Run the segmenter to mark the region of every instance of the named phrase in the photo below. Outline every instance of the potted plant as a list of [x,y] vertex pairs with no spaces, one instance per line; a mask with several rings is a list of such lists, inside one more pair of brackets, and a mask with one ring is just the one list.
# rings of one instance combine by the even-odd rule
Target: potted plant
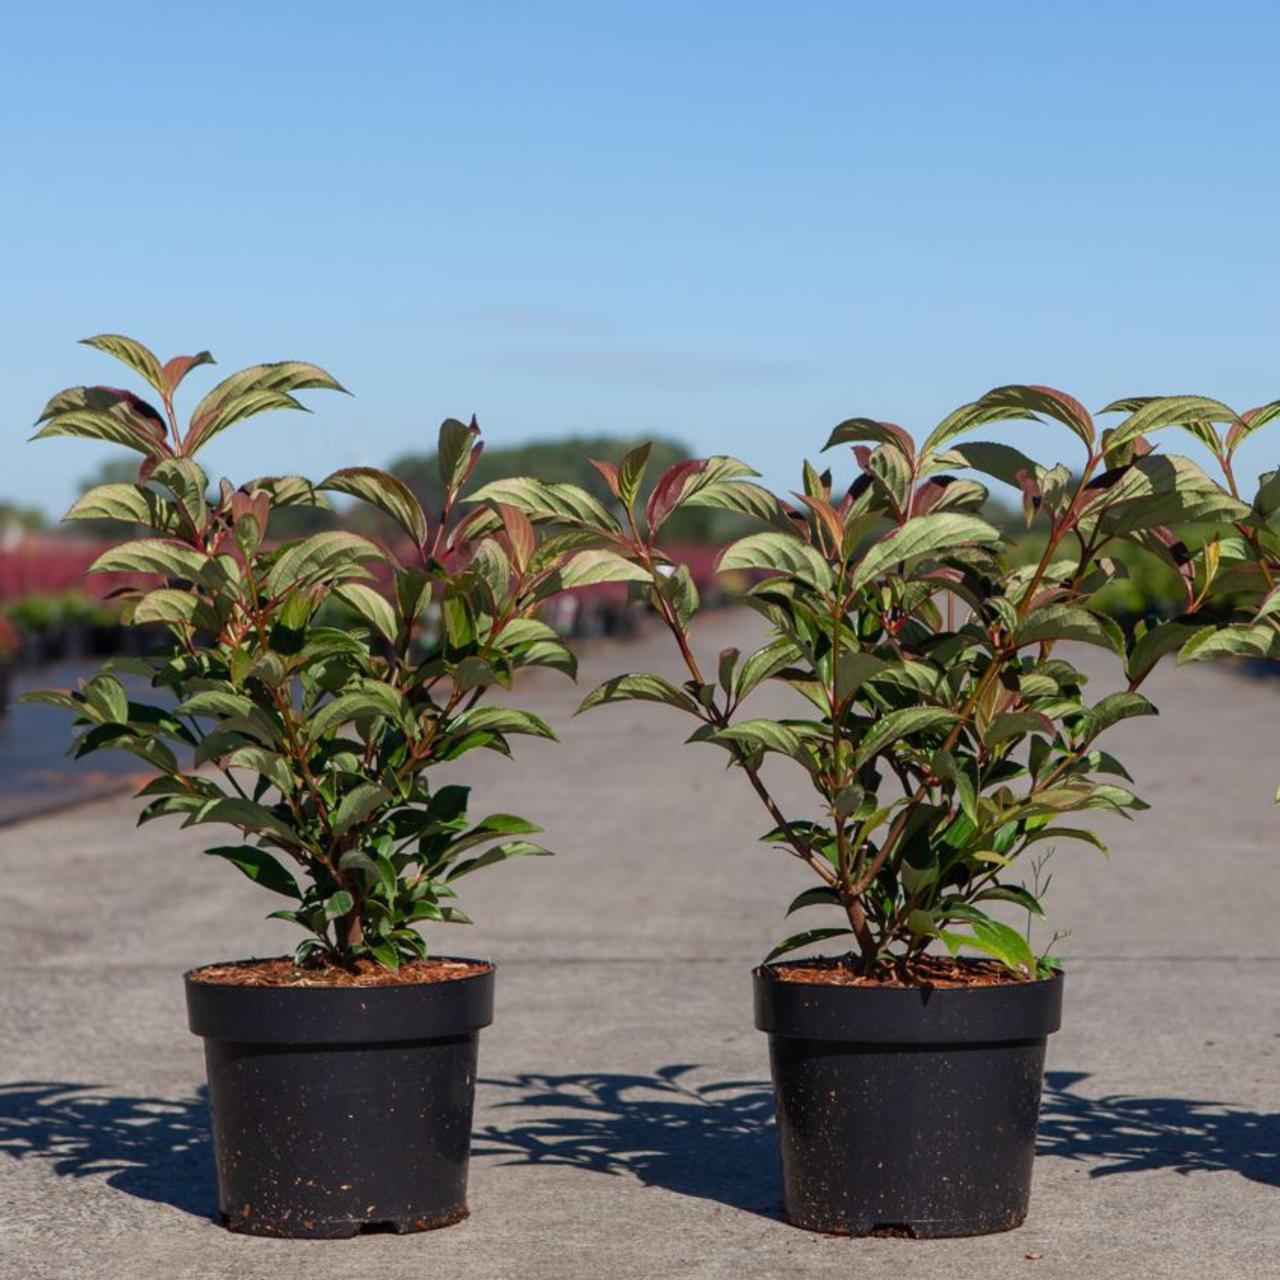
[[[234,831],[206,849],[287,903],[272,915],[305,931],[291,957],[207,965],[185,975],[190,1027],[205,1040],[220,1209],[232,1230],[265,1235],[347,1237],[370,1224],[403,1232],[441,1226],[463,1218],[478,1031],[491,1020],[494,973],[491,963],[430,955],[419,925],[467,921],[455,898],[464,876],[507,859],[548,852],[527,838],[539,828],[510,814],[470,818],[467,786],[430,784],[431,768],[485,747],[509,755],[512,735],[554,736],[538,716],[484,701],[523,667],[543,664],[573,675],[573,657],[534,612],[559,582],[559,565],[519,511],[489,507],[455,520],[458,497],[481,451],[477,428],[449,419],[440,429],[438,454],[446,498],[432,520],[395,477],[365,466],[338,470],[316,485],[296,475],[220,484],[213,498],[196,456],[208,441],[238,421],[272,408],[300,408],[299,390],[340,387],[325,371],[300,361],[258,365],[224,379],[198,403],[183,431],[172,400],[188,371],[211,360],[207,353],[164,362],[129,338],[106,336],[88,340],[139,372],[158,395],[160,408],[127,391],[78,386],[53,397],[36,437],[67,435],[120,443],[143,455],[138,483],[99,485],[74,503],[69,518],[118,520],[151,528],[155,535],[108,549],[92,570],[146,575],[152,585],[126,593],[125,610],[133,626],[161,624],[171,641],[161,655],[111,660],[79,688],[29,695],[75,713],[77,756],[107,747],[129,751],[154,768],[140,822],[168,816]],[[272,513],[297,504],[326,504],[325,491],[355,496],[384,512],[403,535],[395,553],[341,528],[273,543]],[[410,661],[420,616],[431,604],[443,618],[439,642],[426,660]],[[316,615],[333,599],[355,612],[361,626],[328,627]],[[157,693],[143,702],[124,678],[144,679]]]
[[[1089,810],[1125,815],[1144,807],[1100,738],[1116,722],[1156,711],[1139,690],[1162,655],[1178,645],[1204,599],[1223,539],[1211,537],[1192,552],[1170,527],[1194,520],[1226,528],[1247,509],[1187,459],[1152,453],[1144,432],[1162,425],[1164,410],[1136,404],[1116,427],[1102,434],[1077,400],[1044,387],[1000,387],[947,417],[920,446],[900,426],[858,417],[838,426],[827,445],[852,444],[860,474],[845,494],[807,462],[797,503],[789,506],[754,481],[748,467],[724,456],[677,464],[658,479],[641,513],[635,501],[647,461],[643,448],[602,470],[618,503],[617,519],[585,519],[530,480],[490,485],[478,495],[518,506],[534,521],[569,526],[649,603],[670,631],[687,672],[682,684],[655,674],[620,674],[588,694],[582,709],[633,698],[668,704],[694,722],[691,740],[724,749],[767,813],[765,843],[806,866],[814,880],[787,908],[829,917],[778,942],[754,974],[756,1024],[769,1034],[787,1215],[797,1226],[840,1234],[964,1235],[1014,1228],[1026,1215],[1046,1037],[1060,1025],[1061,966],[1001,914],[1042,915],[1039,851],[1066,840],[1102,843],[1077,817]],[[749,655],[727,648],[710,670],[698,660],[689,627],[699,604],[692,578],[663,555],[658,538],[670,513],[687,506],[717,506],[758,518],[764,527],[725,548],[718,568],[755,575],[744,599],[768,624],[768,640]],[[1172,566],[1185,590],[1181,615],[1123,631],[1090,601],[1123,567],[1109,552],[1126,545]],[[962,442],[976,426],[1017,418],[1059,422],[1079,439],[1077,469],[1042,465],[1009,444]],[[1005,559],[1001,532],[985,517],[986,488],[956,471],[980,471],[1016,487],[1041,549],[1029,565]],[[1093,699],[1073,649],[1062,642],[1099,646],[1124,668],[1120,689]],[[797,711],[783,719],[752,717],[744,704],[765,680],[794,689]],[[770,782],[774,759],[799,768],[812,786],[811,808],[789,811]],[[824,959],[779,960],[804,945],[838,939],[853,950]]]
[[20,656],[25,665],[38,666],[58,660],[61,656],[61,647],[56,630],[57,616],[53,597],[44,594],[30,593],[11,600],[5,607],[5,615],[22,637]]
[[4,615],[0,613],[0,715],[9,708],[13,670],[22,648],[22,636],[12,622]]
[[64,656],[70,659],[81,659],[92,654],[92,630],[99,612],[100,603],[82,591],[66,591],[56,601],[64,647]]

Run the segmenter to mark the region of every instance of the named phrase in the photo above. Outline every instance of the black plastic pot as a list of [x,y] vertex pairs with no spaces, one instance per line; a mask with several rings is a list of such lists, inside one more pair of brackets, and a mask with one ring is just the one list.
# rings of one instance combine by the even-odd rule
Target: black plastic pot
[[380,987],[258,987],[209,984],[185,975],[190,1030],[204,1038],[220,1212],[230,1230],[257,1235],[317,1238],[350,1237],[367,1228],[404,1232],[439,1228],[467,1217],[466,1190],[479,1030],[492,1021],[494,974],[493,967],[470,976],[439,982]]
[[1047,1036],[1060,1026],[1063,978],[988,987],[888,989],[781,981],[765,966],[754,972],[756,1026],[768,1033],[787,1216],[794,1225],[815,1231],[860,1236],[880,1234],[926,1238],[985,1234],[1020,1226],[1027,1213]]

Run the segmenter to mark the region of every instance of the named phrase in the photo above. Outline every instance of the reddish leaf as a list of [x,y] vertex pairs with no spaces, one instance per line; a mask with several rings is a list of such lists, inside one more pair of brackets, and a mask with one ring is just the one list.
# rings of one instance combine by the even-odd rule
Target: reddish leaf
[[256,521],[260,530],[266,531],[270,508],[270,497],[265,491],[260,491],[251,496],[238,489],[231,495],[231,510],[233,523],[238,522],[247,515]]
[[619,470],[615,464],[605,461],[589,459],[590,464],[603,479],[614,497],[621,498]]
[[[462,472],[459,483],[459,487],[466,484],[475,470],[485,447],[483,441],[479,441],[472,446],[468,460]],[[479,429],[473,414],[471,428],[478,433]]]
[[823,447],[824,451],[837,444],[856,441],[873,441],[879,444],[889,443],[898,446],[910,460],[915,458],[915,444],[910,434],[897,424],[862,417],[847,420],[836,427]]
[[1024,516],[1029,527],[1041,502],[1041,491],[1038,482],[1024,469],[1019,469],[1015,475],[1022,492]]
[[498,502],[495,507],[511,545],[514,562],[518,571],[523,573],[529,564],[536,546],[536,536],[532,523],[524,513],[515,508]]
[[917,487],[912,510],[917,515],[927,514],[938,502],[947,488],[955,482],[955,477],[943,475],[931,478]]
[[1050,387],[1033,385],[1010,385],[994,388],[983,395],[977,403],[979,410],[1013,411],[1016,416],[1040,414],[1066,424],[1091,450],[1095,439],[1095,427],[1092,417],[1081,403],[1072,396]]
[[685,459],[670,466],[659,479],[646,504],[646,518],[650,534],[655,533],[666,518],[678,504],[680,493],[687,478],[704,470],[708,464],[707,459]]
[[830,503],[822,499],[794,492],[795,497],[811,510],[826,528],[833,547],[839,549],[842,545],[844,533],[843,523]]
[[164,386],[170,396],[174,392],[191,369],[203,365],[216,363],[208,351],[203,351],[195,355],[174,357],[165,363],[162,369]]

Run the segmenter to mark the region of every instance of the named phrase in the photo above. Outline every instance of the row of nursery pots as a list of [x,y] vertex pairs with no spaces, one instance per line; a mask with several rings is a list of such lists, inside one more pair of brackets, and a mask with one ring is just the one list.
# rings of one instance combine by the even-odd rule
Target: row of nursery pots
[[[319,1238],[347,1237],[367,1229],[407,1232],[444,1226],[464,1218],[479,1033],[492,1022],[496,971],[492,963],[458,959],[440,963],[455,975],[446,980],[371,987],[255,987],[221,983],[196,969],[185,977],[190,1030],[204,1039],[221,1217],[231,1229],[250,1234]],[[900,1234],[921,1239],[1006,1231],[1022,1223],[1028,1210],[1046,1040],[1060,1025],[1063,979],[954,989],[866,988],[782,980],[778,966],[764,965],[753,971],[755,1024],[768,1037],[787,1218],[797,1227],[840,1235]]]
[[[420,929],[466,922],[455,887],[472,871],[551,851],[525,837],[542,829],[509,812],[472,819],[461,756],[481,748],[510,756],[514,736],[556,737],[545,719],[500,700],[527,667],[577,673],[565,635],[588,631],[578,588],[607,586],[650,612],[672,636],[681,682],[651,673],[614,675],[582,698],[580,712],[622,701],[661,703],[697,724],[688,741],[726,752],[769,814],[768,857],[799,859],[812,879],[786,910],[825,920],[779,942],[752,973],[755,1026],[768,1037],[787,1218],[802,1229],[849,1235],[957,1236],[1012,1229],[1027,1215],[1045,1046],[1062,1018],[1062,964],[998,914],[1043,915],[1041,859],[1021,882],[1010,869],[1038,840],[1100,842],[1087,817],[1144,809],[1122,764],[1096,743],[1114,724],[1156,712],[1140,688],[1161,660],[1280,653],[1280,556],[1269,521],[1280,513],[1280,472],[1267,473],[1246,502],[1230,463],[1240,439],[1280,414],[1280,400],[1240,414],[1204,396],[1132,397],[1107,405],[1105,427],[1074,397],[1043,386],[999,386],[947,416],[920,443],[899,425],[863,417],[840,423],[825,446],[851,445],[855,477],[847,489],[807,461],[794,500],[773,494],[736,458],[686,459],[648,476],[649,445],[593,465],[616,501],[609,507],[582,487],[515,476],[468,489],[482,452],[478,424],[446,419],[436,446],[443,505],[430,513],[396,476],[371,467],[344,467],[319,481],[276,475],[214,489],[194,455],[225,428],[269,409],[302,407],[292,393],[341,387],[325,370],[299,360],[252,366],[216,384],[180,428],[173,396],[210,353],[161,360],[137,341],[111,333],[85,341],[123,362],[151,388],[148,400],[110,386],[66,388],[44,407],[36,434],[123,443],[144,457],[136,484],[100,485],[79,498],[68,519],[127,519],[156,533],[104,551],[89,572],[140,575],[131,617],[169,636],[157,655],[112,663],[77,687],[24,694],[73,714],[75,754],[124,749],[151,767],[141,818],[232,828],[241,844],[210,836],[208,849],[256,883],[304,937],[291,957],[205,966],[185,975],[189,1029],[204,1040],[220,1212],[236,1232],[338,1238],[366,1229],[429,1230],[464,1218],[479,1033],[493,1018],[496,966],[486,960],[430,958]],[[690,629],[701,602],[691,566],[663,549],[662,524],[682,506],[730,510],[762,526],[725,547],[717,568],[742,575],[768,637],[753,653],[726,648],[710,667]],[[272,543],[271,511],[333,493],[367,502],[402,529],[407,555],[343,529]],[[1111,548],[1153,557],[1176,577],[1180,613],[1123,632],[1096,598],[1125,572]],[[1010,444],[969,438],[992,422],[1067,428],[1076,455],[1046,467]],[[1014,488],[1041,549],[1028,563],[1010,561],[1008,535],[986,518],[988,491],[972,472]],[[1123,687],[1096,699],[1071,657],[1081,642],[1111,655]],[[1221,480],[1150,437],[1183,426],[1220,462]],[[785,720],[763,719],[743,703],[768,680],[802,706]],[[803,771],[808,808],[773,790],[766,760]],[[798,961],[792,954],[839,938],[842,955]]]

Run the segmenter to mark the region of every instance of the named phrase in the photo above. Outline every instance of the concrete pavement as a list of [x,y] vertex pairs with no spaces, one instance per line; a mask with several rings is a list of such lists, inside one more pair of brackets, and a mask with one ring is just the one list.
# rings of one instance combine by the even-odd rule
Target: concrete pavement
[[[497,1020],[482,1036],[470,1221],[430,1235],[300,1243],[236,1237],[216,1226],[199,1042],[186,1032],[180,973],[200,961],[287,950],[291,929],[260,919],[274,904],[225,865],[199,855],[200,835],[157,824],[136,831],[129,801],[102,801],[0,830],[5,922],[0,953],[0,1278],[326,1280],[330,1277],[567,1278],[945,1277],[1237,1278],[1280,1275],[1280,937],[1280,812],[1270,801],[1280,777],[1280,685],[1203,667],[1161,673],[1150,690],[1163,719],[1125,723],[1108,736],[1154,808],[1133,823],[1104,819],[1111,860],[1083,846],[1058,853],[1051,923],[1071,930],[1065,1029],[1053,1039],[1031,1217],[1019,1232],[960,1241],[841,1240],[802,1233],[781,1222],[764,1038],[751,1027],[749,969],[785,927],[781,912],[805,876],[793,861],[755,842],[766,823],[741,779],[724,773],[721,752],[680,745],[688,730],[675,711],[635,703],[569,720],[577,695],[621,669],[675,671],[660,635],[588,651],[578,691],[552,675],[523,685],[520,698],[561,727],[563,744],[521,743],[516,763],[471,757],[476,810],[518,812],[543,823],[558,859],[522,861],[466,881],[465,908],[481,923],[433,935],[436,950],[491,955],[500,963]],[[705,648],[750,641],[751,621],[724,613],[701,622]]]

